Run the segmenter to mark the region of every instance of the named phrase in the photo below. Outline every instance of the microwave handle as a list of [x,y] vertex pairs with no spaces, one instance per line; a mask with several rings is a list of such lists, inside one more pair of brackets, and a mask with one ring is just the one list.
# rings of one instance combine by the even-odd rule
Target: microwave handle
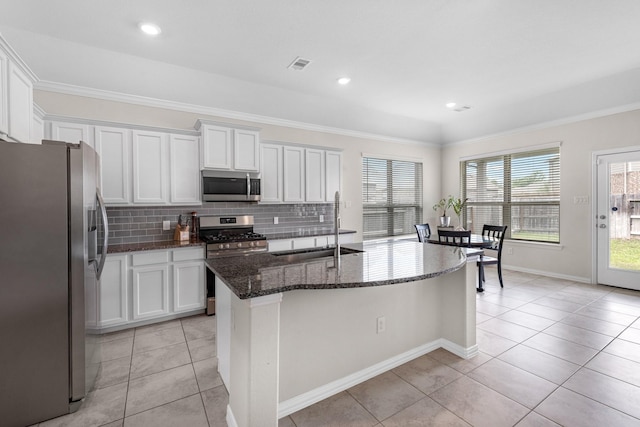
[[247,184],[247,200],[251,199],[250,198],[251,183],[250,176],[247,172],[246,176]]

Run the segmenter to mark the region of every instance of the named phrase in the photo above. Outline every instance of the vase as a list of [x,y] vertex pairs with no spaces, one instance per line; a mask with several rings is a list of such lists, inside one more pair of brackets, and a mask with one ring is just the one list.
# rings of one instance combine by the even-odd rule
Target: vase
[[464,227],[462,225],[461,218],[462,217],[458,216],[458,224],[454,229],[454,231],[466,231]]
[[440,227],[449,227],[450,225],[450,223],[451,217],[447,216],[441,216],[440,218],[439,216],[440,222]]

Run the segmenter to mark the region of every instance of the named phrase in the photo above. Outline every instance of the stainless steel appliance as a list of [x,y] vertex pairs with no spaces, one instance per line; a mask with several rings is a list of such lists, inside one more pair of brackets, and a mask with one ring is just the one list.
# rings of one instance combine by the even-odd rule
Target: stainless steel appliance
[[100,365],[99,341],[91,329],[97,318],[95,294],[105,259],[108,233],[106,215],[97,184],[99,161],[95,150],[83,143],[78,144],[44,141],[42,145],[20,144],[0,142],[0,340],[0,424],[6,427],[30,425],[74,411],[92,387]]
[[254,216],[244,215],[246,216],[201,216],[199,222],[199,235],[200,239],[207,243],[206,247],[207,251],[207,258],[218,256],[226,256],[243,254],[255,252],[266,251],[268,247],[266,237],[253,231],[254,221]]
[[[201,216],[199,220],[199,238],[206,242],[206,248],[207,258],[265,252],[268,248],[266,237],[253,231],[254,221],[254,216],[244,215],[246,216]],[[215,314],[215,275],[207,268],[207,305],[206,314],[211,315]]]
[[227,201],[245,201],[256,202],[261,200],[261,183],[259,178],[248,173],[217,171],[212,171],[204,170],[202,173],[202,198],[203,202]]

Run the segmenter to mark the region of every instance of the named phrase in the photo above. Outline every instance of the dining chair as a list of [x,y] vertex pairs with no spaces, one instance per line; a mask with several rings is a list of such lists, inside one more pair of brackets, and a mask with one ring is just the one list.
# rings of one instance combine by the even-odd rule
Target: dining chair
[[467,247],[471,247],[471,231],[469,230],[464,231],[448,230],[438,229],[438,237],[440,244],[444,244],[456,246]]
[[427,223],[423,224],[415,224],[414,226],[416,230],[418,237],[418,241],[422,243],[426,243],[431,234],[430,225]]
[[497,257],[485,256],[480,257],[477,262],[479,278],[483,283],[485,281],[484,268],[485,265],[497,265],[498,275],[501,288],[503,288],[503,283],[501,263],[502,250],[504,238],[508,226],[502,226],[488,225],[484,224],[481,236],[490,238],[495,242],[489,249],[497,251]]

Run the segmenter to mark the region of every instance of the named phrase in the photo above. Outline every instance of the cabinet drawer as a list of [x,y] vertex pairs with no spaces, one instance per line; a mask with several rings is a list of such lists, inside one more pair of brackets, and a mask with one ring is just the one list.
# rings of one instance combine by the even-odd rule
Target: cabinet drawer
[[148,265],[152,264],[167,263],[169,262],[168,255],[169,255],[168,251],[150,251],[148,252],[140,253],[136,253],[132,255],[132,265],[135,266]]
[[173,250],[173,261],[175,262],[191,260],[200,260],[205,258],[204,253],[204,249],[199,247],[197,248],[179,249]]

